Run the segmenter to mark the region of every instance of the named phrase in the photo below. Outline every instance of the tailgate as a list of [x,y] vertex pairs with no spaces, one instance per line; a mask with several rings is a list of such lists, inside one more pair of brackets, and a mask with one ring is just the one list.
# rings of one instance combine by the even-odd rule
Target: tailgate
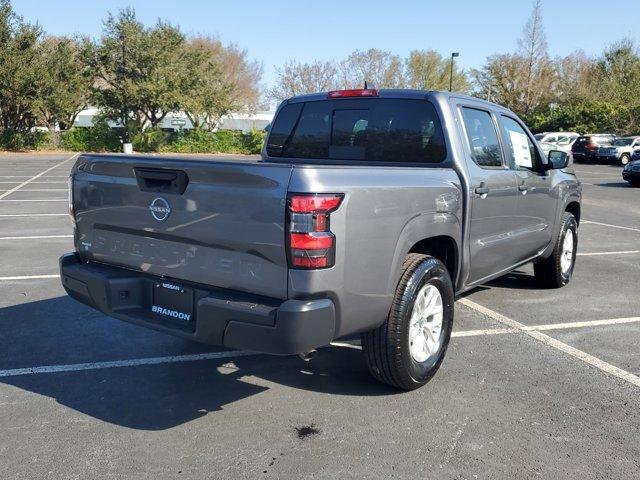
[[284,232],[286,195],[291,169],[288,165],[266,164],[257,160],[247,161],[188,160],[165,158],[86,155],[77,160],[74,179],[74,208],[77,223],[76,250],[86,259],[126,267],[156,275],[278,298],[287,298],[287,263]]

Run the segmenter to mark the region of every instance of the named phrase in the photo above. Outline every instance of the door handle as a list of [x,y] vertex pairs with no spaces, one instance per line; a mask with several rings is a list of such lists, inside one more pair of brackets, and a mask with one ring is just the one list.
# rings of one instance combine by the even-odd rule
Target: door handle
[[522,181],[518,186],[518,190],[521,192],[525,193],[528,191],[528,187],[525,182],[526,181]]
[[485,195],[489,193],[490,189],[487,187],[486,187],[484,182],[481,182],[479,186],[477,187],[475,187],[475,193],[479,195]]

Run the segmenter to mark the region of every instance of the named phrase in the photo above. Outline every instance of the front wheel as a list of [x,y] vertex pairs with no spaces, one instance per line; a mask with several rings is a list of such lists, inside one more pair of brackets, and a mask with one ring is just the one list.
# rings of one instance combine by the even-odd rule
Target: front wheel
[[362,334],[362,344],[369,370],[375,378],[382,382],[403,390],[412,390],[420,387],[428,382],[438,369],[444,357],[450,339],[453,322],[454,291],[449,274],[444,264],[439,260],[429,256],[417,254],[409,254],[405,260],[401,277],[396,289],[392,305],[386,321],[378,328]]
[[623,154],[620,159],[620,162],[623,166],[628,164],[630,160],[630,156],[627,154]]
[[536,261],[534,264],[534,272],[536,279],[541,286],[548,288],[559,288],[568,284],[572,276],[575,264],[578,240],[577,229],[577,222],[574,216],[568,212],[563,213],[561,228],[553,251],[549,258]]

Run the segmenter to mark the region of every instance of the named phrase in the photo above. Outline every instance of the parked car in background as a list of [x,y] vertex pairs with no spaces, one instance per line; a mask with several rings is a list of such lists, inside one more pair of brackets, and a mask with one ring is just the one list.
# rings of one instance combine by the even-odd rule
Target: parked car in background
[[557,150],[557,148],[555,144],[544,142],[539,142],[539,144],[545,155],[548,155],[549,152],[553,150]]
[[[624,168],[622,174],[623,179],[629,183],[633,187],[640,187],[640,154],[634,156],[638,160],[633,160],[628,163]],[[640,153],[640,150],[636,152]]]
[[611,163],[619,163],[623,165],[627,165],[631,161],[631,157],[634,152],[640,148],[640,136],[632,136],[630,137],[623,137],[615,139],[610,146],[603,146],[598,148],[597,153],[597,159]]
[[560,150],[569,153],[574,142],[580,135],[574,132],[544,132],[534,135],[534,137],[540,144],[545,152],[545,153],[551,150]]
[[597,159],[598,147],[605,146],[611,145],[616,138],[616,136],[612,134],[589,134],[580,136],[576,139],[571,148],[571,153],[575,162],[595,161]]

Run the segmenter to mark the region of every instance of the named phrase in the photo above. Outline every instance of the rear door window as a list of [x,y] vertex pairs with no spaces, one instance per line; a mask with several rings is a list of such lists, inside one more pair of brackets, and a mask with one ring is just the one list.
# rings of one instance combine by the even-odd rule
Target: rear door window
[[467,107],[462,107],[462,114],[469,147],[474,162],[481,167],[503,167],[503,159],[496,129],[491,115],[488,111]]
[[291,105],[303,105],[297,121],[292,124],[288,118],[289,112],[281,119],[282,111],[275,120],[272,132],[290,131],[285,141],[278,132],[274,138],[270,135],[267,145],[268,156],[307,159],[352,160],[383,162],[438,163],[445,159],[446,151],[442,127],[433,105],[425,100],[401,99],[345,99],[307,102]]
[[282,107],[279,112],[277,121],[271,127],[269,134],[269,140],[267,146],[267,152],[269,156],[279,156],[282,152],[284,145],[288,140],[301,112],[303,104],[289,104]]

